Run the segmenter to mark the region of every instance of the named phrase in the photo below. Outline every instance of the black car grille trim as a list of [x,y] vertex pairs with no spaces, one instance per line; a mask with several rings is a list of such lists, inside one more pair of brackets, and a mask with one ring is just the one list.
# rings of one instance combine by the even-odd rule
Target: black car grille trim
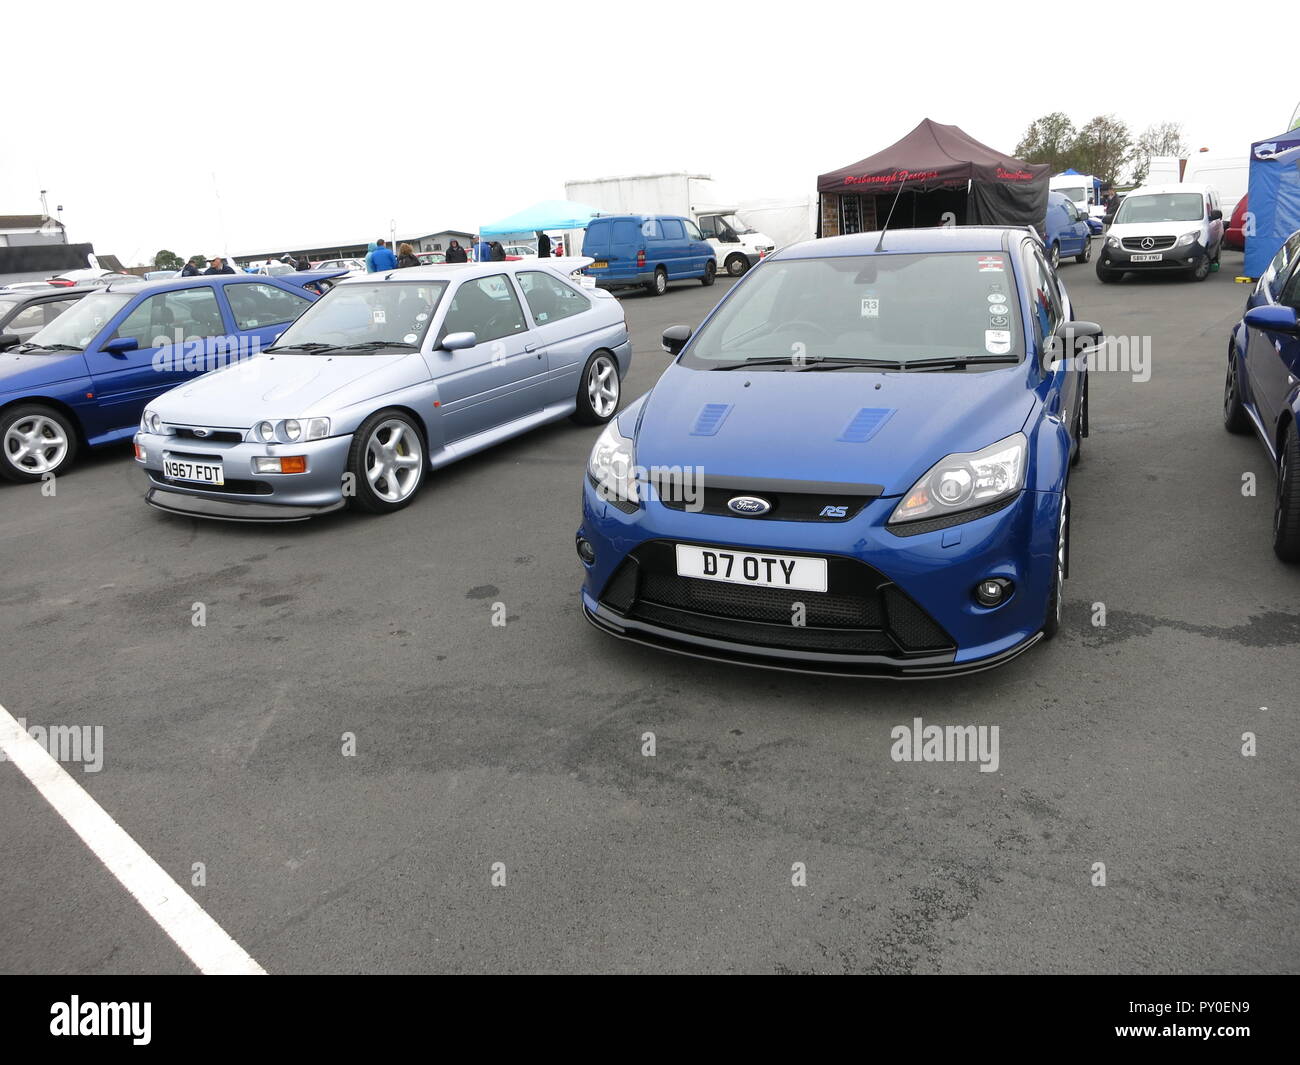
[[[686,634],[785,650],[853,654],[880,654],[899,658],[955,650],[955,642],[931,617],[889,579],[868,564],[842,556],[826,556],[830,591],[825,593],[747,586],[676,575],[675,542],[656,540],[641,544],[625,559],[607,583],[599,599],[602,605],[619,615]],[[803,604],[804,625],[792,625],[798,603]]]
[[[1128,237],[1122,238],[1122,245],[1125,250],[1140,252],[1167,250],[1175,245],[1176,238],[1172,236],[1159,236],[1155,237]],[[1144,240],[1152,240],[1151,246],[1143,246]]]
[[185,440],[196,440],[206,443],[242,443],[244,439],[244,433],[236,430],[211,429],[202,431],[204,435],[200,435],[200,431],[192,428],[171,426],[171,433],[173,437]]
[[886,524],[885,528],[893,535],[901,537],[908,537],[930,532],[939,531],[995,514],[1011,505],[1018,498],[1018,495],[974,509],[953,513],[939,517],[892,525]]
[[166,478],[152,471],[148,471],[151,481],[158,486],[171,489],[191,489],[196,491],[248,495],[273,495],[273,487],[267,482],[244,479],[227,479],[223,485],[209,484]]
[[[885,491],[882,485],[756,478],[707,476],[694,481],[685,472],[656,473],[652,479],[660,503],[669,509],[763,521],[842,522],[851,520]],[[735,512],[728,507],[728,501],[738,495],[754,495],[768,502],[771,508],[762,514]]]

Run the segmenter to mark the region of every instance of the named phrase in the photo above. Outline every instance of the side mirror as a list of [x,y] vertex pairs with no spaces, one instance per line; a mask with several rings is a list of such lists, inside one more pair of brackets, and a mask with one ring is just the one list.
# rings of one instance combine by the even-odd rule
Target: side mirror
[[1295,335],[1300,331],[1297,321],[1297,312],[1293,308],[1277,305],[1266,305],[1253,308],[1246,313],[1244,320],[1247,326],[1276,333]]
[[101,349],[104,353],[116,356],[122,356],[131,351],[138,350],[139,346],[138,339],[131,337],[115,337],[104,344]]
[[1219,209],[1215,209],[1210,212],[1210,221],[1222,220],[1223,216],[1223,212]]
[[476,346],[477,342],[476,332],[466,331],[447,334],[443,339],[440,345],[441,349],[448,351],[462,350]]
[[1080,320],[1064,321],[1057,327],[1044,352],[1044,364],[1049,368],[1055,367],[1058,362],[1064,359],[1077,357],[1080,353],[1080,347],[1087,347],[1096,344],[1104,334],[1104,328],[1097,323]]
[[8,350],[21,342],[21,337],[16,334],[0,334],[0,351]]
[[680,353],[692,335],[691,327],[684,325],[673,325],[664,330],[662,337],[661,346],[664,351],[675,356]]

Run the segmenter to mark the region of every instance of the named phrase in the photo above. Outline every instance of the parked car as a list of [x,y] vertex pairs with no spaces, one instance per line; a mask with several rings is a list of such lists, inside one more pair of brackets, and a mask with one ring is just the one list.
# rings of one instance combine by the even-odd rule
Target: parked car
[[429,252],[417,252],[416,256],[421,265],[440,265],[446,262],[445,252]]
[[613,215],[594,218],[587,225],[582,247],[584,255],[595,260],[585,269],[599,287],[611,289],[642,287],[652,295],[663,295],[670,281],[698,279],[706,286],[713,284],[717,270],[716,254],[693,221],[679,216]]
[[788,245],[748,272],[697,328],[670,326],[662,342],[675,358],[652,389],[606,426],[589,459],[576,547],[586,574],[580,599],[586,619],[609,634],[657,648],[737,663],[832,674],[914,677],[973,672],[1003,663],[1059,629],[1070,532],[1069,475],[1088,430],[1087,360],[1067,357],[1076,338],[1098,338],[1101,326],[1073,320],[1072,305],[1036,236],[1020,226],[891,230],[881,247],[874,232]]
[[1179,272],[1199,281],[1205,280],[1220,257],[1224,231],[1223,216],[1217,193],[1212,186],[1196,184],[1172,184],[1140,187],[1128,193],[1116,214],[1099,255],[1096,271],[1099,281],[1110,282],[1121,279],[1125,272]]
[[159,270],[148,271],[141,275],[143,279],[149,281],[166,280],[180,275],[180,270],[171,269]]
[[1072,256],[1080,263],[1088,263],[1091,253],[1091,230],[1084,215],[1066,194],[1049,190],[1047,211],[1043,229],[1043,239],[1051,266],[1059,268],[1062,258]]
[[1231,215],[1229,223],[1225,231],[1224,246],[1234,250],[1244,251],[1246,236],[1245,231],[1248,208],[1248,196],[1243,196],[1238,202]]
[[1296,322],[1300,304],[1300,231],[1296,231],[1284,243],[1249,295],[1244,315],[1230,336],[1224,396],[1224,423],[1230,433],[1256,432],[1273,462],[1277,472],[1273,527],[1273,548],[1279,560],[1300,563],[1300,349],[1300,325]]
[[24,289],[11,292],[0,292],[0,336],[16,337],[19,342],[25,342],[62,314],[88,293],[97,290],[91,286],[79,286],[71,288],[53,288],[46,286],[39,289]]
[[241,275],[220,276],[108,285],[83,294],[75,304],[24,342],[14,334],[0,338],[0,477],[22,483],[65,472],[81,447],[106,445],[131,437],[146,403],[170,388],[215,366],[242,358],[272,341],[317,295],[285,280]]
[[632,354],[623,308],[610,293],[577,289],[562,272],[537,261],[417,267],[342,281],[287,330],[263,356],[174,389],[150,402],[135,438],[137,461],[149,478],[146,502],[161,510],[189,516],[251,521],[298,521],[349,505],[369,513],[388,513],[410,504],[428,472],[540,425],[569,417],[581,423],[602,424],[615,415]]
[[341,258],[327,260],[314,264],[314,269],[327,270],[344,270],[362,274],[366,273],[365,260],[357,258]]

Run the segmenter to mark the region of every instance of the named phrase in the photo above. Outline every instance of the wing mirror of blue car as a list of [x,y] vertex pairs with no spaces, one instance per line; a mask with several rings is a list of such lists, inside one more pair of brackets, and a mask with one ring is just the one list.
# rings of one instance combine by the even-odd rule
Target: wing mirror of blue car
[[22,340],[20,336],[13,334],[0,334],[0,351],[7,350],[15,346]]
[[476,332],[471,331],[448,333],[442,340],[440,345],[441,349],[448,351],[462,350],[476,346],[477,342]]
[[1278,333],[1293,335],[1298,333],[1297,312],[1293,308],[1277,305],[1258,306],[1246,312],[1244,320],[1246,325],[1252,328]]
[[1075,357],[1084,354],[1102,338],[1105,329],[1097,323],[1081,320],[1064,321],[1057,327],[1044,350],[1043,361],[1046,368],[1056,368],[1061,360]]
[[107,341],[101,348],[107,354],[117,356],[123,356],[127,353],[139,349],[139,343],[137,339],[132,337],[117,337]]
[[664,351],[675,356],[680,353],[692,335],[691,327],[679,324],[671,326],[664,330],[662,337],[661,346]]

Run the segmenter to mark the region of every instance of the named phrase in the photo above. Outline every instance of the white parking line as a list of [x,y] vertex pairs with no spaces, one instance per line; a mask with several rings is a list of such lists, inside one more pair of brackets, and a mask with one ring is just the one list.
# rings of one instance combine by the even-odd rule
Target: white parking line
[[222,929],[31,736],[0,705],[0,748],[126,889],[203,974],[265,974],[265,970]]

